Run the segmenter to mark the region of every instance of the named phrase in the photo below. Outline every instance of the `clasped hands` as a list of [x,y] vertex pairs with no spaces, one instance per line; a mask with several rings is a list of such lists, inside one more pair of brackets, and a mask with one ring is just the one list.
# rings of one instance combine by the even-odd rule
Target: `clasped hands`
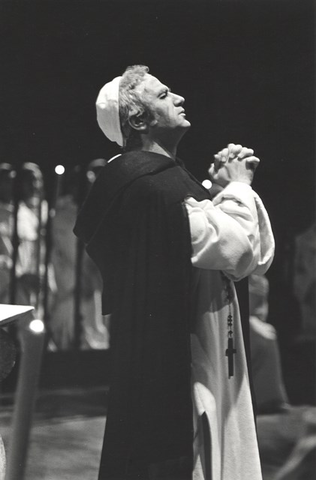
[[251,185],[254,175],[254,173],[260,161],[254,154],[254,150],[249,148],[243,147],[242,145],[230,143],[227,147],[223,149],[214,155],[214,163],[212,163],[208,171],[212,182],[223,188],[231,182],[236,181]]

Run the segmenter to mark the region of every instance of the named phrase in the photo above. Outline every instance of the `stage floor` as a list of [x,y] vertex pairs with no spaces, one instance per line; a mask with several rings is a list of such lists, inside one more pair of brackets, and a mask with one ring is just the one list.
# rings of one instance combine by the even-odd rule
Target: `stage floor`
[[[97,480],[98,469],[102,445],[103,436],[106,419],[106,406],[107,388],[98,388],[61,390],[55,391],[43,391],[39,393],[33,418],[33,426],[31,431],[26,472],[24,480]],[[281,414],[258,416],[258,434],[263,467],[264,480],[274,480],[276,473],[290,454],[301,433],[304,415],[309,411],[316,413],[316,407],[302,406],[296,406]],[[12,399],[7,395],[1,398],[0,417],[0,433],[3,438],[7,452],[10,448],[11,426],[13,411]]]

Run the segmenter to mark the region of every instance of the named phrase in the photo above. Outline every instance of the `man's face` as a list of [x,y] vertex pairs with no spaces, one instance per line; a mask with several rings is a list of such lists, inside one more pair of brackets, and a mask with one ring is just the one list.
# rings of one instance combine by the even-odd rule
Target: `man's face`
[[170,135],[174,134],[181,137],[191,125],[189,121],[186,118],[185,111],[183,107],[184,102],[184,98],[170,91],[168,87],[163,84],[155,77],[149,74],[146,74],[142,83],[138,85],[137,90],[142,100],[149,108],[153,117],[153,120],[149,122],[153,134],[162,135]]

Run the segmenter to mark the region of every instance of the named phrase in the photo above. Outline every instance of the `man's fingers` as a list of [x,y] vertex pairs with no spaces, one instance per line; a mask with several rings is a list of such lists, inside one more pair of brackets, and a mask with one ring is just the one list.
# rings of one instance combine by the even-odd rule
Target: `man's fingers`
[[214,179],[215,169],[215,165],[213,164],[212,163],[208,171],[211,181],[212,180]]
[[[214,163],[212,167],[212,176],[216,175],[221,168],[228,162],[229,163],[235,160],[241,161],[245,159],[247,168],[254,172],[256,169],[260,161],[258,157],[254,156],[254,150],[250,148],[237,144],[230,143],[227,147],[223,149],[214,155]],[[210,172],[211,175],[211,169]]]
[[254,154],[254,150],[250,148],[246,147],[244,147],[240,144],[229,143],[228,146],[217,153],[217,157],[221,157],[223,158],[222,162],[224,163],[224,159],[232,159],[236,157],[240,158],[241,159],[246,157],[251,156]]
[[215,171],[219,171],[218,170],[226,161],[226,157],[220,153],[219,153],[215,155],[214,156],[214,161],[213,166],[214,164]]
[[251,169],[251,170],[255,171],[258,166],[260,162],[260,159],[258,157],[252,156],[250,156],[246,158],[246,162],[247,168]]
[[220,151],[215,155],[214,156],[227,158],[228,156],[228,149],[227,147],[225,148]]
[[238,158],[242,159],[246,157],[249,157],[254,155],[254,150],[250,148],[244,147],[242,147],[241,151],[237,154]]
[[235,144],[231,143],[228,146],[228,154],[229,158],[233,158],[237,156],[241,151],[243,147],[239,144]]

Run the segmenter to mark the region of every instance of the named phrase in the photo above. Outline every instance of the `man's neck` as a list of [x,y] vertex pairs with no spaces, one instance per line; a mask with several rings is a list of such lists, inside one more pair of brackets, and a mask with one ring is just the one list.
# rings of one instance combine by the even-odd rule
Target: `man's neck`
[[172,159],[174,160],[176,159],[177,149],[177,145],[167,147],[161,143],[157,142],[148,142],[144,141],[141,150],[143,151],[147,151],[167,156]]

